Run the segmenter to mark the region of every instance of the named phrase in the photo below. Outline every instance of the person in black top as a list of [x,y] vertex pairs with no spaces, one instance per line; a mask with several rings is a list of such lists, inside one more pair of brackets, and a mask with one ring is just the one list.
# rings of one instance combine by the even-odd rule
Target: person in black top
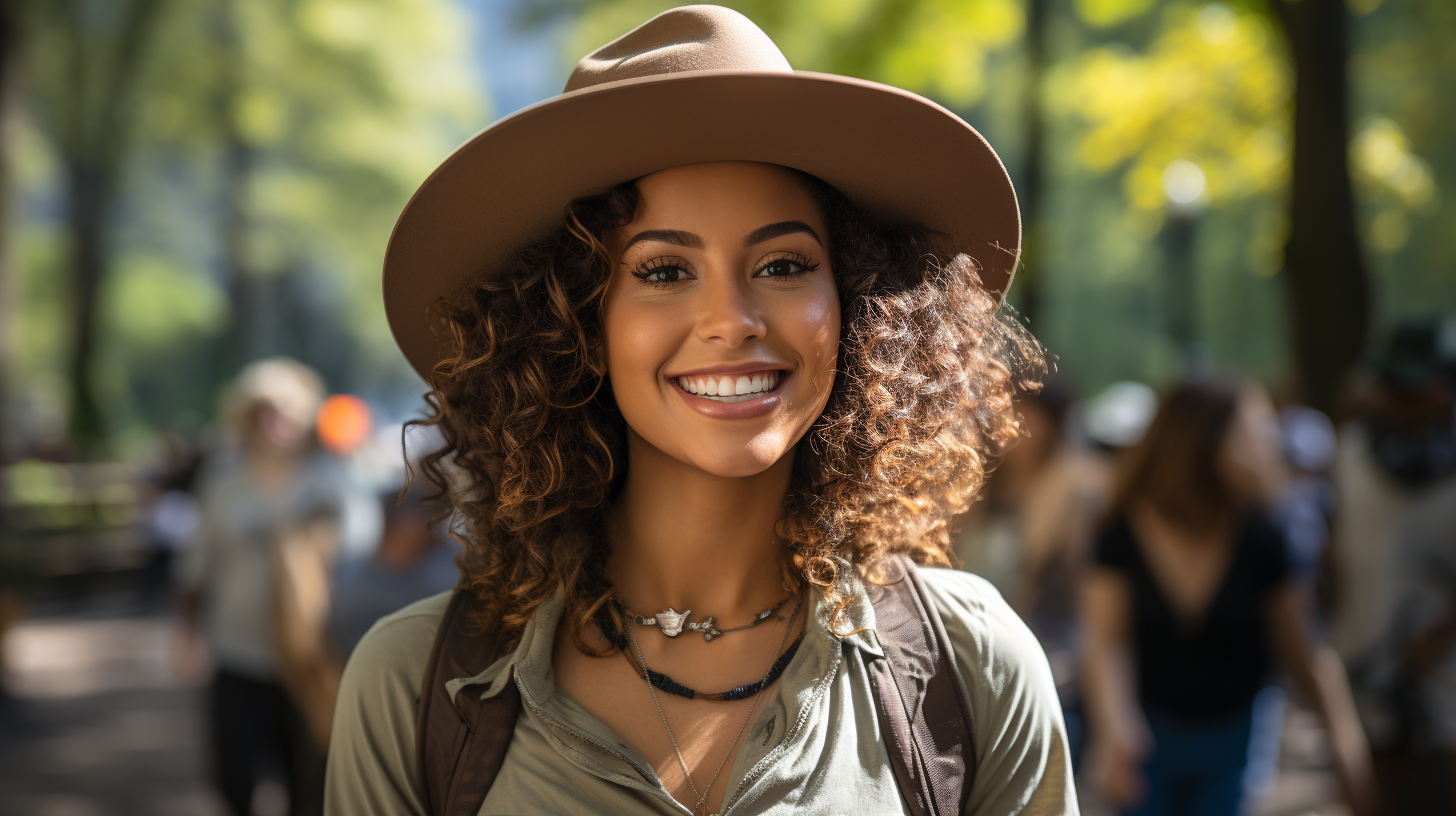
[[1267,398],[1255,387],[1215,379],[1181,384],[1166,396],[1145,438],[1124,460],[1109,517],[1095,545],[1094,564],[1084,581],[1082,601],[1086,643],[1084,677],[1092,729],[1091,776],[1104,797],[1128,816],[1235,816],[1247,806],[1244,784],[1257,693],[1272,681],[1276,656],[1327,722],[1346,799],[1357,816],[1375,810],[1369,756],[1338,657],[1309,637],[1301,594],[1291,580],[1286,545],[1264,508],[1279,483],[1277,424]]

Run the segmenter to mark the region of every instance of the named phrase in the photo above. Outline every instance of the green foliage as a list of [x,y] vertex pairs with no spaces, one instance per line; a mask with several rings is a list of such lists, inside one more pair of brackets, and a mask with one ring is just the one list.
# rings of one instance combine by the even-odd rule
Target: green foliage
[[[236,263],[245,274],[275,275],[306,267],[330,276],[344,299],[344,317],[351,330],[375,352],[389,353],[376,277],[390,226],[412,191],[447,153],[485,119],[476,69],[468,54],[468,27],[453,2],[405,0],[177,0],[180,12],[171,19],[174,52],[157,63],[157,116],[150,121],[159,141],[192,146],[226,163],[244,152],[250,165],[236,188],[222,190],[239,209],[244,233]],[[207,39],[190,35],[199,30],[213,32]]]
[[1095,26],[1103,27],[1117,24],[1136,17],[1147,11],[1155,4],[1156,0],[1076,0],[1075,5],[1080,17]]
[[[364,388],[413,378],[388,336],[378,282],[382,254],[394,219],[427,173],[487,117],[463,11],[451,0],[167,0],[159,2],[124,110],[132,137],[116,158],[120,199],[108,228],[115,271],[101,286],[101,346],[96,379],[121,434],[138,422],[164,427],[185,411],[210,416],[217,386],[230,373],[224,362],[265,353],[291,353],[307,358],[326,342],[337,360],[329,377],[337,387]],[[152,0],[124,3],[34,0],[27,18],[27,129],[11,144],[26,208],[17,226],[27,307],[20,312],[19,393],[58,379],[75,327],[65,319],[68,291],[60,227],[67,215],[65,178],[76,135],[103,126],[106,57],[118,53],[117,27]],[[268,281],[299,280],[321,293],[304,307],[289,301],[291,291]],[[225,350],[229,337],[261,338],[272,345]],[[336,333],[304,348],[296,337],[322,327]],[[249,287],[267,296],[243,302],[234,295]],[[72,40],[97,54],[76,60]],[[268,328],[279,324],[290,330],[288,338]],[[77,83],[78,66],[90,79]]]
[[105,321],[114,337],[140,358],[164,349],[170,345],[214,334],[226,317],[225,297],[215,283],[204,277],[190,273],[165,256],[135,255],[124,258],[104,290],[102,300],[106,310]]
[[1349,3],[1357,15],[1354,36],[1355,53],[1350,63],[1354,94],[1352,109],[1354,124],[1351,154],[1364,236],[1379,285],[1377,305],[1386,324],[1404,315],[1456,310],[1456,209],[1444,205],[1456,183],[1456,143],[1451,138],[1456,111],[1446,102],[1456,84],[1456,5],[1436,0],[1365,0]]

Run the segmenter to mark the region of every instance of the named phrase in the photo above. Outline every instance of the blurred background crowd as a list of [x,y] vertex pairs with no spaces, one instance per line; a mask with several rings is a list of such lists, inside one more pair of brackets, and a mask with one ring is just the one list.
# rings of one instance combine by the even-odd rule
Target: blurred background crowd
[[[743,0],[729,3],[766,29],[796,68],[854,75],[915,90],[960,113],[995,144],[1016,184],[1026,223],[1025,261],[1007,301],[1057,359],[1057,373],[1019,406],[1031,435],[999,462],[973,512],[957,521],[956,555],[1001,590],[1042,641],[1060,687],[1086,812],[1238,814],[1456,813],[1456,211],[1443,205],[1456,186],[1456,6],[1446,0]],[[493,119],[557,93],[575,58],[671,5],[647,0],[11,0],[0,6],[0,815],[315,813],[334,688],[350,648],[379,615],[454,585],[454,549],[420,486],[403,492],[407,465],[437,444],[426,430],[403,431],[426,389],[393,345],[383,316],[378,270],[391,224],[413,189],[456,144]]]

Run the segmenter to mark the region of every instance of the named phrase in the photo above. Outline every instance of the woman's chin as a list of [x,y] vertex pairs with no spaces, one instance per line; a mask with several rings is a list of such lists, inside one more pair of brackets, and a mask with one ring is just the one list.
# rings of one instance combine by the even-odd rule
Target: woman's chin
[[711,475],[722,478],[747,478],[757,476],[767,471],[792,452],[792,445],[773,438],[766,439],[761,436],[745,441],[741,439],[723,440],[718,445],[707,439],[686,440],[689,444],[678,447],[679,460]]
[[770,469],[778,461],[778,457],[770,458],[763,458],[740,448],[735,451],[726,451],[718,456],[696,456],[690,464],[714,476],[722,478],[747,478],[757,476]]

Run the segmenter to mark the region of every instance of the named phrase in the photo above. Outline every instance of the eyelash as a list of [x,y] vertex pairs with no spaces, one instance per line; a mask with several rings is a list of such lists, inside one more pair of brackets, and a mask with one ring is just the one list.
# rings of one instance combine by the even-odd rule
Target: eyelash
[[[658,289],[670,288],[680,282],[682,275],[691,276],[690,266],[683,259],[667,256],[647,260],[630,273],[644,283]],[[781,254],[766,261],[755,272],[755,276],[783,279],[789,279],[817,270],[820,265],[797,253],[790,252]],[[798,267],[799,270],[777,275],[762,275],[769,267],[786,262]],[[655,275],[669,271],[676,272],[679,277],[673,280],[654,279]]]
[[764,262],[755,273],[755,277],[761,274],[774,265],[786,262],[799,267],[798,271],[780,275],[766,275],[765,277],[788,279],[812,272],[819,268],[819,264],[798,253],[786,252],[778,255]]
[[631,272],[633,276],[656,289],[663,289],[670,288],[679,282],[680,278],[671,281],[653,280],[654,275],[667,270],[674,270],[681,275],[691,276],[690,268],[685,260],[674,257],[657,257],[644,262]]

